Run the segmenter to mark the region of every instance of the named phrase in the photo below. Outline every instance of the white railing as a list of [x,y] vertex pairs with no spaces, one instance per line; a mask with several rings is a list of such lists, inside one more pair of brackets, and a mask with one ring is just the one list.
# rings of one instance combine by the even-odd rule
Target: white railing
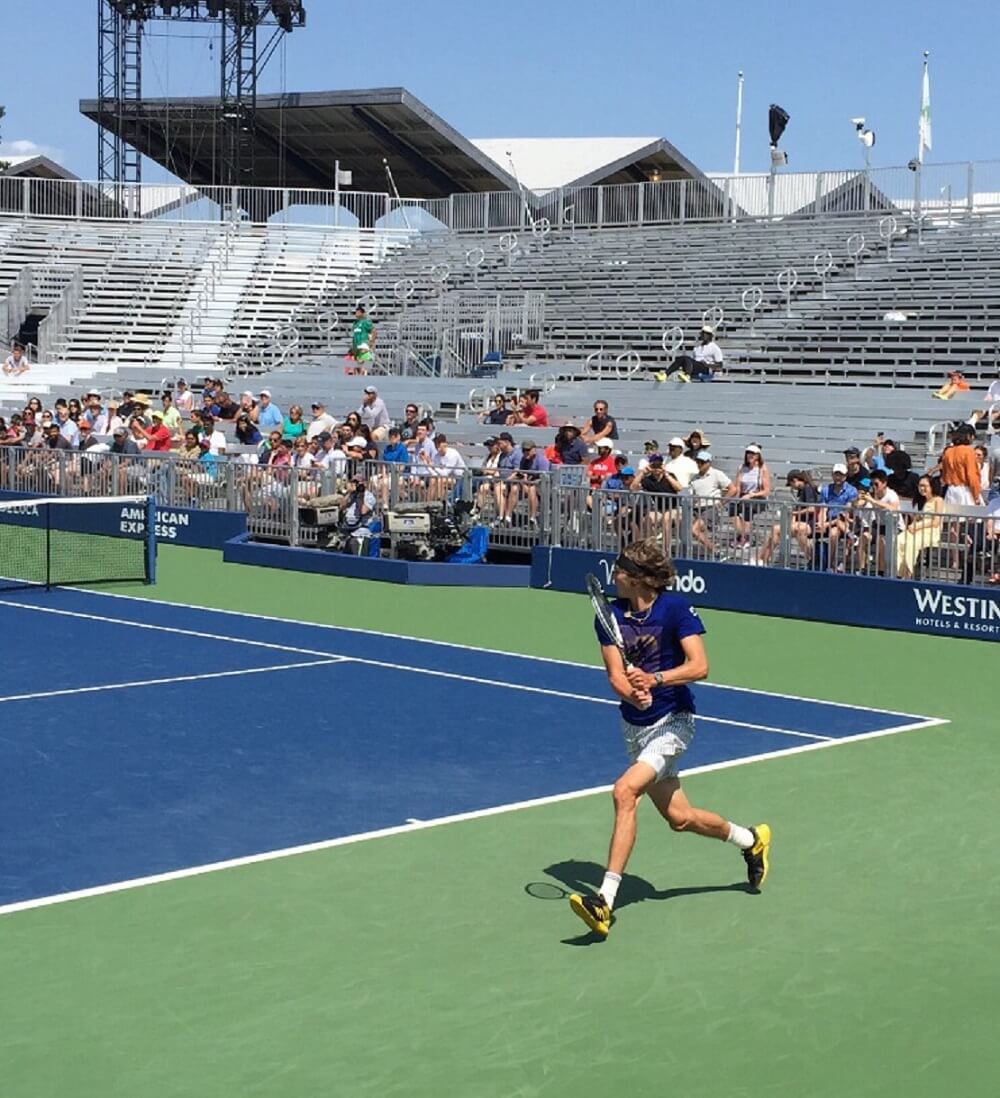
[[501,191],[457,194],[437,199],[398,199],[386,193],[284,188],[193,187],[186,184],[113,184],[0,176],[0,213],[28,216],[173,221],[221,221],[392,230],[414,233],[446,230],[483,232],[529,229],[543,219],[556,229],[627,226],[801,216],[823,217],[892,209],[946,219],[960,218],[979,210],[1000,209],[1000,164],[1000,160],[900,167],[796,173],[743,174],[585,187],[558,187],[532,192]]

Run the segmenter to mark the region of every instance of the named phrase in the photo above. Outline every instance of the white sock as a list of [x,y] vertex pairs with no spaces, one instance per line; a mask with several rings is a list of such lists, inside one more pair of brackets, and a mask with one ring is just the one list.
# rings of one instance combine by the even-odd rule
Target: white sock
[[754,838],[752,833],[749,829],[729,822],[729,832],[726,841],[735,845],[743,849],[750,849],[754,844]]
[[620,874],[606,871],[600,891],[609,908],[613,908],[617,894],[622,878]]

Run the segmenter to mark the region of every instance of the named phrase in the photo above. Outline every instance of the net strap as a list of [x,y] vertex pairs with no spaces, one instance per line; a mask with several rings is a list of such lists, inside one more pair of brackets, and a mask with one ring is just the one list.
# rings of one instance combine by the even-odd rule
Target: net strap
[[133,496],[83,497],[27,497],[23,499],[0,501],[0,512],[22,509],[27,506],[66,505],[74,506],[115,505],[146,505],[150,498],[147,494]]

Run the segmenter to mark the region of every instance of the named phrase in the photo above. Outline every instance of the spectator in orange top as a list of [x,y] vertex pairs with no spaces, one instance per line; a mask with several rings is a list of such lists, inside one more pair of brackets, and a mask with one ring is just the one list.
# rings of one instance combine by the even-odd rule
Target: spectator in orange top
[[147,452],[168,452],[172,449],[173,435],[164,422],[164,412],[159,410],[155,410],[151,413],[152,421],[152,426],[143,429],[147,442],[146,448]]
[[964,377],[963,373],[959,371],[950,371],[947,375],[947,381],[939,390],[932,394],[933,397],[939,399],[950,399],[958,392],[970,391],[970,386]]
[[952,438],[952,444],[943,452],[940,463],[941,482],[945,490],[945,502],[952,505],[967,506],[982,506],[981,483],[981,474],[973,445],[975,434],[971,427],[964,426],[956,430]]
[[547,427],[549,423],[547,411],[539,402],[540,394],[539,390],[529,389],[524,392],[519,399],[518,411],[511,416],[507,423],[539,427]]

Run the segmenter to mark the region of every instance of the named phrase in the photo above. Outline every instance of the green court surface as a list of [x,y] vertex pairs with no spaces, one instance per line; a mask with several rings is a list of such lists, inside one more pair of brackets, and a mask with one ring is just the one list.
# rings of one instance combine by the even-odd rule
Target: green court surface
[[[685,784],[691,798],[746,823],[765,818],[775,830],[771,875],[759,897],[735,888],[744,867],[731,847],[670,833],[648,805],[641,814],[639,839],[609,940],[590,944],[557,886],[599,882],[611,819],[610,798],[600,794],[0,917],[0,1092],[4,1098],[434,1096],[534,1098],[671,1093],[687,1098],[996,1095],[1000,1068],[997,1017],[1000,819],[994,804],[999,775],[995,695],[999,650],[992,644],[706,612],[713,681],[947,718],[951,724],[696,775]],[[157,587],[127,589],[152,598],[339,624],[558,658],[597,662],[588,606],[582,597],[532,591],[407,588],[225,565],[217,552],[163,548]],[[184,713],[183,695],[159,699]],[[618,736],[613,710],[607,710],[608,737]],[[521,702],[511,710],[511,721],[529,717]]]

